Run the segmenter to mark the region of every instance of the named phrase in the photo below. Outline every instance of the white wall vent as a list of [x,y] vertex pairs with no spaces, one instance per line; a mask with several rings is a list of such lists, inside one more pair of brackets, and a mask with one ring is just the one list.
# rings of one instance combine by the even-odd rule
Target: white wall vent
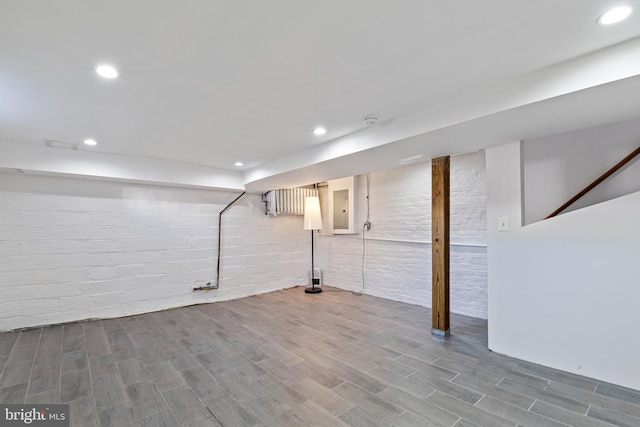
[[262,199],[265,204],[265,214],[273,216],[282,215],[304,215],[304,203],[306,197],[318,197],[318,190],[313,188],[290,188],[273,190],[264,193]]

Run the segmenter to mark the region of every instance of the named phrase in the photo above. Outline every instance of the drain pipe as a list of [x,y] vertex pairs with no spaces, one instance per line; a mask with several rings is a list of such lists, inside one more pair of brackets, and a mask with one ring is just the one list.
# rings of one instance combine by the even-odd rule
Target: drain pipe
[[211,285],[211,282],[208,282],[205,286],[193,288],[194,291],[211,290],[215,290],[219,288],[220,276],[221,247],[221,234],[222,216],[224,212],[237,202],[240,198],[246,194],[246,192],[243,192],[231,202],[219,213],[218,224],[218,240],[217,263],[217,272],[216,281],[215,285]]

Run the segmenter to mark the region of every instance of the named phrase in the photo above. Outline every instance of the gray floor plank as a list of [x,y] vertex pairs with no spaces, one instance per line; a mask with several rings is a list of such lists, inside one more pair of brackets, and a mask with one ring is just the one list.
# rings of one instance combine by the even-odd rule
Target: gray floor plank
[[119,373],[115,359],[112,353],[108,353],[103,355],[95,356],[90,356],[88,359],[92,377],[94,380],[106,376],[115,375]]
[[104,376],[97,379],[93,382],[94,395],[96,406],[99,411],[124,405],[131,405],[125,389],[125,386],[119,374],[113,374],[115,375]]
[[60,365],[47,367],[34,367],[32,370],[31,376],[29,384],[28,395],[36,394],[48,391],[60,389],[60,380],[61,378]]
[[38,404],[60,404],[60,390],[59,388],[36,394],[28,394],[25,403]]
[[259,420],[262,425],[284,425],[303,425],[305,424],[289,412],[291,407],[282,403],[275,399],[264,394],[259,397],[242,404],[244,405],[251,414]]
[[133,359],[129,359],[117,362],[117,367],[124,384],[126,385],[149,381],[151,377],[142,359],[135,358]]
[[43,328],[37,328],[33,329],[20,331],[19,335],[15,344],[16,347],[21,347],[21,346],[38,344],[42,333]]
[[348,401],[364,410],[368,414],[376,418],[389,422],[403,412],[402,408],[391,403],[368,391],[348,382],[347,381],[334,389],[334,391]]
[[434,388],[428,387],[413,380],[396,374],[381,367],[378,367],[367,372],[367,374],[383,382],[388,385],[393,386],[418,398],[425,398],[436,390]]
[[139,357],[139,356],[133,343],[127,341],[127,342],[116,344],[112,344],[111,347],[115,360],[118,362],[135,358]]
[[433,376],[439,378],[449,381],[458,375],[458,372],[454,372],[452,371],[430,363],[425,362],[415,358],[403,355],[394,361],[394,362],[402,364],[425,373]]
[[292,388],[299,392],[305,398],[314,402],[328,412],[336,416],[338,416],[353,407],[354,405],[330,389],[325,387],[309,378],[305,378],[297,383],[292,385]]
[[503,427],[515,427],[517,423],[507,420],[463,401],[457,399],[446,394],[437,391],[426,399],[427,401],[439,407],[482,426]]
[[89,397],[93,400],[93,389],[89,369],[63,374],[61,378],[61,394],[60,399],[62,403],[64,403],[80,399]]
[[178,425],[177,421],[173,415],[171,411],[167,410],[158,414],[152,415],[148,417],[138,420],[138,424],[142,427],[174,427]]
[[196,354],[195,357],[199,362],[203,366],[213,375],[219,374],[230,370],[235,367],[229,362],[228,362],[221,356],[217,352],[210,350],[205,352]]
[[570,373],[549,368],[528,362],[520,361],[515,369],[527,373],[543,378],[586,390],[591,391],[595,390],[597,384],[598,384],[596,380]]
[[30,378],[33,362],[32,360],[28,360],[16,362],[10,361],[7,362],[0,378],[0,388],[2,388],[17,384],[28,383]]
[[596,406],[605,409],[616,412],[636,418],[640,418],[640,405],[630,403],[625,400],[621,400],[581,389],[579,389],[560,383],[551,382],[547,388],[547,390],[573,399],[584,403],[588,405]]
[[[98,413],[96,409],[93,397],[89,397],[67,402],[69,404],[70,418],[70,426],[95,427],[99,427]],[[71,330],[75,332],[75,329]]]
[[100,425],[100,427],[112,427],[135,426],[137,425],[136,418],[134,414],[134,409],[129,406],[117,406],[101,410],[98,414]]
[[329,371],[334,374],[345,379],[363,389],[375,394],[387,387],[387,384],[351,366],[336,361],[334,366]]
[[453,379],[452,382],[473,390],[477,392],[485,394],[509,404],[525,409],[529,409],[535,400],[533,397],[528,397],[524,395],[509,391],[504,390],[494,385],[502,379],[496,380],[496,376],[490,375],[485,375],[485,373],[477,372],[473,376],[465,374],[460,375]]
[[498,385],[498,387],[507,391],[510,392],[531,396],[539,400],[570,410],[579,414],[585,414],[588,408],[588,405],[575,399],[547,390],[541,390],[504,378]]
[[420,371],[410,374],[409,378],[427,387],[429,387],[468,403],[473,404],[477,402],[481,398],[483,394],[457,384],[443,380],[439,378],[433,377]]
[[28,383],[23,383],[0,388],[0,402],[8,404],[21,404],[25,402],[26,395],[27,391]]
[[264,390],[268,390],[269,395],[270,395],[278,401],[290,407],[296,406],[304,401],[305,397],[295,390],[277,379],[277,378],[269,374],[267,374],[256,379]]
[[135,414],[136,418],[144,418],[161,413],[169,409],[162,396],[154,383],[149,382],[131,384],[126,386],[126,392],[130,402],[135,410]]
[[358,406],[354,406],[353,408],[341,415],[340,415],[339,419],[348,425],[354,427],[382,427],[390,425],[390,421],[386,421],[375,416],[362,408]]
[[307,361],[294,365],[295,368],[301,372],[307,377],[324,386],[331,389],[343,383],[345,379],[331,372],[330,372],[311,362]]
[[482,427],[477,424],[471,422],[465,419],[461,419],[453,426],[456,427]]
[[194,367],[186,369],[180,372],[188,384],[193,390],[198,397],[205,397],[211,394],[216,394],[225,390],[223,386],[202,366],[199,365]]
[[209,418],[212,416],[200,399],[193,392],[190,387],[186,386],[164,392],[163,395],[172,412],[179,424],[186,424],[204,420]]
[[490,397],[484,396],[475,406],[505,419],[513,421],[522,426],[543,427],[564,427],[563,424],[540,415],[509,404]]
[[602,395],[615,398],[620,400],[624,400],[630,403],[636,404],[636,405],[640,404],[640,391],[627,388],[611,384],[605,383],[599,383],[596,388],[595,392]]
[[[436,426],[438,425],[431,422],[421,417],[416,414],[409,411],[406,411],[398,417],[392,421],[391,425],[394,427],[413,427]],[[447,426],[451,426],[451,424],[447,424]]]
[[[468,427],[512,425],[568,425],[591,427],[640,425],[640,392],[492,353],[487,350],[487,321],[452,315],[452,337],[437,338],[430,335],[430,311],[425,308],[369,296],[329,290],[311,299],[299,287],[246,298],[108,320],[88,321],[16,332],[0,333],[0,403],[70,403],[72,425],[104,427],[109,425],[146,426],[225,426],[384,425],[410,426],[415,425]],[[311,316],[320,327],[311,327],[307,321]]]
[[587,416],[594,418],[622,427],[635,427],[640,426],[640,418],[632,417],[609,410],[601,408],[595,406],[591,406],[588,412]]
[[226,392],[220,392],[220,393],[209,395],[202,399],[209,410],[223,426],[232,426],[245,427],[253,426],[259,423],[259,420],[250,413],[234,398]]
[[18,337],[21,332],[9,332],[0,334],[0,356],[9,356],[9,355],[13,349]]
[[87,353],[83,350],[72,352],[63,354],[62,365],[62,374],[72,372],[87,369],[89,368]]
[[570,426],[581,427],[599,427],[612,426],[610,424],[585,415],[578,414],[569,410],[541,401],[536,401],[531,408],[531,411],[542,415]]
[[451,413],[424,400],[416,397],[393,387],[388,387],[377,395],[396,405],[414,413],[427,421],[429,426],[440,426],[444,427],[453,425],[460,417]]
[[297,383],[307,376],[296,366],[289,366],[279,360],[270,358],[261,361],[256,364],[284,383],[289,385]]
[[333,414],[325,410],[325,408],[312,401],[306,401],[298,405],[291,409],[289,412],[303,423],[306,425],[311,425],[319,427],[347,427],[348,425],[335,417]]
[[[63,343],[62,350],[63,348],[63,353],[67,353],[81,351],[85,349],[84,335],[69,335],[63,334]],[[82,328],[79,329],[82,331]]]
[[150,365],[146,365],[147,369],[160,391],[165,391],[181,387],[188,385],[187,384],[183,376],[173,366],[170,362],[162,362]]

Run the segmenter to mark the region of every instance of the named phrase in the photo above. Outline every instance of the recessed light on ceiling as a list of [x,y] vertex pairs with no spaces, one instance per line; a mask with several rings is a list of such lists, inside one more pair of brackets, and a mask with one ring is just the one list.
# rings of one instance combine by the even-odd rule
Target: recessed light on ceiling
[[625,6],[621,6],[623,7],[618,7],[610,10],[602,15],[598,18],[597,22],[602,25],[609,25],[617,23],[625,19],[630,15],[632,10],[631,7]]
[[88,138],[83,141],[84,144],[90,146],[96,146],[97,144],[97,143],[94,139]]
[[242,167],[244,165],[243,162],[238,161],[234,163],[234,166],[238,167]]
[[118,72],[113,66],[107,65],[101,65],[97,67],[96,68],[96,72],[101,76],[105,78],[112,79],[118,77]]
[[326,129],[322,127],[318,127],[313,130],[313,133],[318,136],[323,135],[326,133]]

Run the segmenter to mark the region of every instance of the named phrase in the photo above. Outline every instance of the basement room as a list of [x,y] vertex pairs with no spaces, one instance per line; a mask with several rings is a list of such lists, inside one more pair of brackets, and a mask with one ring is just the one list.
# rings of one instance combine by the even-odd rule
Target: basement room
[[442,2],[433,0],[219,1],[90,2],[21,0],[0,2],[0,426],[114,427],[297,426],[535,426],[640,426],[640,0]]

